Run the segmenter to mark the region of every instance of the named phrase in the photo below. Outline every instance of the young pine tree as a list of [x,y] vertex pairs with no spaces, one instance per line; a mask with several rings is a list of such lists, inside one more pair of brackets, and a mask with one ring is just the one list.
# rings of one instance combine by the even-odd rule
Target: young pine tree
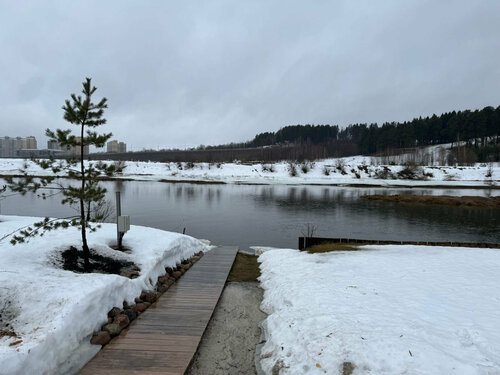
[[[61,203],[69,205],[77,209],[78,215],[59,219],[45,219],[19,231],[10,242],[14,244],[24,242],[30,238],[58,228],[78,227],[81,232],[83,261],[85,269],[90,272],[90,252],[87,242],[87,229],[94,232],[99,226],[91,223],[101,221],[99,207],[103,204],[105,199],[106,189],[99,185],[99,176],[111,176],[118,172],[116,165],[107,165],[101,162],[93,163],[89,162],[84,163],[85,148],[90,146],[103,147],[112,135],[111,133],[99,134],[94,130],[98,127],[105,124],[104,111],[107,107],[107,99],[103,98],[96,103],[91,100],[97,88],[92,86],[90,77],[83,84],[82,96],[71,94],[71,99],[66,100],[62,108],[64,112],[64,120],[78,127],[78,136],[73,134],[71,129],[65,130],[58,129],[54,131],[47,129],[46,134],[50,139],[56,141],[64,148],[78,150],[78,156],[64,161],[48,160],[34,160],[41,168],[51,170],[54,175],[50,177],[36,178],[28,175],[25,167],[22,171],[22,178],[8,180],[10,189],[23,195],[29,192],[35,193],[42,189],[54,189],[63,195]],[[68,176],[76,184],[63,185],[55,179],[62,176]],[[45,192],[37,195],[43,199],[48,197]]]

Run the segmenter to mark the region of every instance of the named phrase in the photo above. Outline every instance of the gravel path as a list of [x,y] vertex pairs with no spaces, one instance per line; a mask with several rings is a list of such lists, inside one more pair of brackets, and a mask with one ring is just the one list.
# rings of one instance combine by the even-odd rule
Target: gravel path
[[200,345],[191,365],[186,374],[190,375],[229,374],[233,375],[244,374],[255,374],[255,349],[260,340],[260,331],[259,324],[266,316],[259,308],[263,295],[263,291],[256,282],[232,282],[227,284],[202,339]]

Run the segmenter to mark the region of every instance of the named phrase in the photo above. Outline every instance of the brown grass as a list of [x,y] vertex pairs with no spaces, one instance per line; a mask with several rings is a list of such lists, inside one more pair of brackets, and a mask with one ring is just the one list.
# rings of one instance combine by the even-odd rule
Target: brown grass
[[476,196],[463,196],[459,197],[455,196],[428,196],[406,195],[368,195],[363,197],[363,199],[398,203],[436,205],[461,206],[472,207],[495,208],[500,208],[500,197],[489,197],[491,198]]
[[250,255],[238,253],[236,257],[228,277],[227,281],[232,282],[254,282],[258,281],[257,278],[261,275],[259,265],[257,261],[257,256]]
[[322,253],[338,251],[355,251],[360,250],[359,246],[342,243],[322,243],[324,244],[315,245],[310,247],[306,249],[308,253],[314,254],[317,253]]
[[14,331],[4,330],[0,330],[0,338],[5,337],[17,337],[17,335]]

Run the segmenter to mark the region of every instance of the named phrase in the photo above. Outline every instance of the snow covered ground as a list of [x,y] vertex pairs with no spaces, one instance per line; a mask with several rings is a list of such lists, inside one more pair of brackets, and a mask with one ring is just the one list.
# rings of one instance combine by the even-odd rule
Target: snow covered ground
[[[348,185],[407,186],[430,186],[434,185],[447,186],[491,186],[500,184],[500,167],[498,163],[491,165],[483,164],[467,167],[428,166],[422,169],[429,176],[424,180],[413,180],[392,178],[387,176],[383,179],[383,173],[395,175],[404,168],[400,165],[381,165],[385,158],[377,158],[357,156],[344,158],[320,160],[306,165],[295,162],[296,176],[291,176],[289,162],[244,164],[240,163],[225,163],[219,164],[193,163],[125,162],[126,166],[120,178],[136,180],[196,181],[230,183],[265,184],[315,184]],[[16,175],[25,162],[23,159],[0,159],[0,175]],[[39,176],[52,174],[44,170],[28,160],[28,169],[30,174]],[[490,171],[492,176],[487,177]]]
[[[84,364],[101,348],[89,343],[91,335],[107,321],[107,312],[114,306],[121,307],[124,300],[130,303],[144,290],[152,289],[158,276],[165,273],[165,268],[192,256],[195,252],[208,249],[203,243],[191,237],[146,227],[132,226],[124,238],[124,245],[132,249],[129,254],[113,251],[108,245],[116,242],[116,225],[103,224],[103,228],[88,235],[89,246],[103,255],[122,258],[133,262],[141,268],[140,276],[134,280],[116,275],[102,274],[79,274],[63,270],[53,265],[56,252],[81,243],[80,235],[76,228],[50,232],[25,244],[11,246],[7,240],[0,241],[0,330],[6,329],[5,324],[10,322],[9,330],[13,330],[20,338],[6,337],[0,338],[0,374],[72,374]],[[0,216],[0,237],[18,228],[35,222],[40,218]],[[23,340],[19,345],[8,346],[16,340]]]
[[500,251],[491,249],[403,246],[366,246],[363,251],[314,254],[284,249],[264,252],[259,258],[262,273],[261,285],[264,289],[264,298],[261,308],[269,315],[264,323],[266,341],[260,353],[262,369],[271,375],[273,367],[281,370],[280,374],[342,374],[343,364],[349,362],[355,366],[354,374],[500,374],[500,289],[498,285],[500,270]]

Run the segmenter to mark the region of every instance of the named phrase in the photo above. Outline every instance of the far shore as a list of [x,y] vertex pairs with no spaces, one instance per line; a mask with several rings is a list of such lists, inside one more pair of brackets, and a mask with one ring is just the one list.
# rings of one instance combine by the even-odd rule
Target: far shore
[[[104,176],[97,177],[97,180],[104,181],[126,181],[149,182],[174,183],[180,183],[204,185],[222,185],[226,184],[243,185],[266,185],[305,186],[319,186],[365,188],[410,188],[451,189],[461,189],[500,190],[500,184],[482,183],[479,181],[471,181],[473,184],[460,184],[460,181],[431,184],[422,181],[404,180],[395,180],[371,179],[366,182],[359,182],[355,183],[347,182],[324,182],[301,180],[297,179],[296,181],[289,179],[282,181],[273,181],[249,179],[220,180],[212,179],[204,179],[184,177],[173,179],[158,178],[152,174],[140,174],[136,175],[131,175],[110,177]],[[17,174],[0,174],[0,180],[7,178],[21,178],[25,176]],[[29,175],[35,178],[42,178],[47,177],[47,175]],[[62,175],[55,178],[67,179],[71,179],[70,177]]]
[[450,196],[446,195],[438,196],[425,195],[421,196],[417,195],[403,194],[405,195],[366,195],[361,198],[366,200],[392,202],[396,203],[413,204],[436,205],[459,206],[500,209],[500,196],[492,197],[470,196]]

